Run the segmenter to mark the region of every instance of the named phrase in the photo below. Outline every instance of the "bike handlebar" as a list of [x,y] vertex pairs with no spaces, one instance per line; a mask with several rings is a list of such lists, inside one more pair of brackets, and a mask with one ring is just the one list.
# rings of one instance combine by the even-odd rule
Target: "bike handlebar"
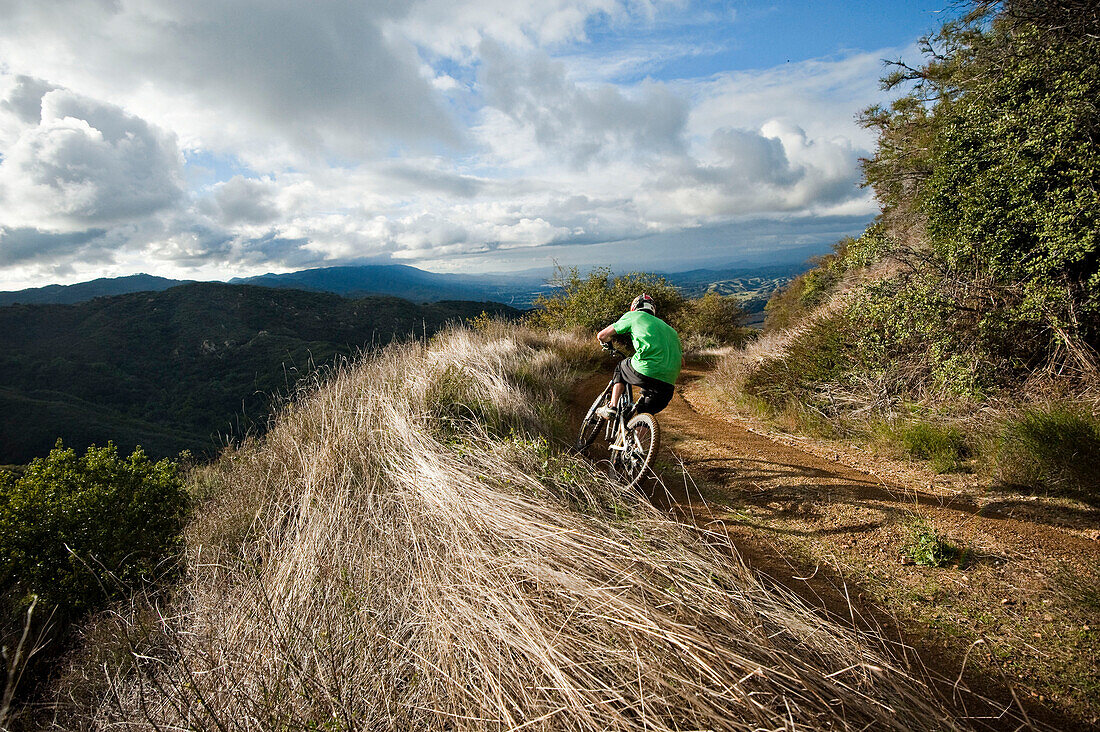
[[615,347],[613,343],[609,342],[603,342],[602,349],[610,355],[621,358],[626,358],[628,355],[620,351]]

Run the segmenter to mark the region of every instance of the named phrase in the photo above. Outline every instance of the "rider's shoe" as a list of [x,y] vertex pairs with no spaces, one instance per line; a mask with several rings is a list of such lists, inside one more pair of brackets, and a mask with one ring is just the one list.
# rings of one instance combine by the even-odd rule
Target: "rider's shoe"
[[609,420],[614,419],[617,415],[617,410],[610,406],[603,406],[598,408],[597,408],[595,413],[604,419]]

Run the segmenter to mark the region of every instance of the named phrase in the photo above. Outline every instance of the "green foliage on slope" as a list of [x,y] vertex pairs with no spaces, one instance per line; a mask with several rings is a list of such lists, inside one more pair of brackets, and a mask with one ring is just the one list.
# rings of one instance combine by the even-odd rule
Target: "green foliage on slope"
[[1037,3],[981,4],[963,20],[947,25],[927,41],[928,62],[920,68],[902,67],[884,81],[890,88],[909,83],[912,88],[888,109],[870,109],[864,122],[880,134],[879,149],[864,171],[884,206],[884,216],[897,228],[923,231],[920,244],[912,249],[912,273],[901,289],[890,296],[905,302],[910,292],[932,294],[936,309],[951,320],[955,343],[1006,370],[1021,372],[1051,366],[1094,371],[1100,330],[1100,148],[1096,143],[1100,128],[1100,41],[1097,26],[1071,31],[1060,19],[1072,2]]
[[[927,391],[973,396],[1017,382],[1040,369],[1094,376],[1100,337],[1100,146],[1095,145],[1100,129],[1100,42],[1095,34],[1069,34],[1053,22],[1062,3],[1029,6],[1012,3],[981,5],[960,21],[950,23],[924,42],[928,61],[921,67],[900,66],[883,81],[887,87],[909,89],[888,108],[871,108],[863,121],[880,134],[876,155],[865,163],[866,180],[884,207],[882,218],[859,242],[871,245],[851,262],[848,241],[772,300],[768,307],[773,327],[791,326],[825,301],[846,269],[873,262],[886,251],[891,254],[895,271],[858,291],[845,308],[847,328],[864,361],[893,377],[896,393],[921,396]],[[873,245],[886,231],[898,244],[882,249]]]
[[56,609],[55,620],[63,622],[103,607],[112,598],[122,596],[163,573],[162,561],[176,549],[189,502],[176,464],[168,460],[153,462],[139,449],[124,459],[112,443],[103,448],[89,447],[82,457],[59,441],[47,457],[34,459],[19,478],[0,472],[0,598],[5,606],[5,622],[26,606],[34,595],[47,614]]
[[1100,419],[1084,410],[1053,404],[1028,408],[1004,425],[997,441],[997,466],[1003,481],[1009,484],[1076,496],[1094,504],[1100,500]]
[[12,699],[20,703],[33,697],[43,680],[55,671],[54,661],[70,650],[79,622],[115,603],[143,595],[153,596],[178,575],[183,526],[189,514],[190,500],[177,464],[166,459],[154,463],[139,449],[124,458],[112,442],[101,448],[91,446],[82,457],[59,441],[47,457],[34,459],[19,475],[0,470],[0,642],[3,646],[4,698],[0,708],[0,728],[8,729]]
[[[864,163],[865,180],[883,207],[880,218],[860,237],[839,242],[831,253],[773,297],[767,306],[767,344],[727,368],[747,402],[804,428],[827,423],[827,429],[880,441],[885,433],[903,453],[931,461],[937,470],[969,469],[971,461],[986,464],[1008,481],[1021,481],[1037,488],[1062,482],[1062,468],[1088,452],[1095,404],[1086,397],[1100,377],[1100,63],[1100,11],[1081,0],[974,2],[969,13],[924,40],[925,62],[915,67],[896,62],[883,85],[901,92],[894,104],[867,110],[862,121],[879,135],[875,155]],[[1062,399],[1084,420],[1016,418],[1006,406]],[[939,447],[924,445],[932,430],[945,430],[992,405],[999,415]],[[1000,426],[1019,448],[991,448]],[[991,452],[983,458],[970,453],[978,442]],[[1083,486],[1079,476],[1065,482]]]
[[595,268],[583,277],[577,267],[567,269],[560,268],[551,282],[556,291],[548,297],[540,296],[535,303],[535,309],[527,319],[534,327],[565,329],[581,328],[586,331],[597,331],[616,321],[629,307],[635,297],[644,292],[654,298],[658,314],[666,320],[676,315],[683,306],[685,299],[675,287],[662,277],[646,273],[632,273],[614,277],[609,267]]

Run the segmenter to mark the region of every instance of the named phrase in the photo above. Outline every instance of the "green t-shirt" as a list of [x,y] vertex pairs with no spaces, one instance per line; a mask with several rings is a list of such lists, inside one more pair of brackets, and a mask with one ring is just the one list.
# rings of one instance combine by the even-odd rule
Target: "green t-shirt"
[[630,333],[635,353],[631,360],[631,364],[638,373],[674,385],[680,371],[682,359],[682,351],[679,337],[675,330],[662,320],[644,311],[628,311],[612,326],[617,334]]

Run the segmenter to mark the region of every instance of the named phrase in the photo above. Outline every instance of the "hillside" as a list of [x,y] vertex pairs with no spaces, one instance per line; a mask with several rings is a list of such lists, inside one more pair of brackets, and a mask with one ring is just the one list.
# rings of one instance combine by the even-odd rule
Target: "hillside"
[[519,307],[528,307],[544,286],[543,278],[520,273],[514,276],[446,274],[429,272],[405,265],[361,265],[320,268],[282,274],[271,274],[231,280],[231,284],[247,284],[272,287],[331,292],[347,296],[362,296],[368,294],[394,295],[416,302],[434,302],[444,300],[470,300],[502,302]]
[[[864,161],[865,183],[875,192],[882,214],[861,236],[847,239],[770,299],[762,337],[728,354],[700,382],[693,401],[720,415],[738,414],[740,424],[864,471],[872,480],[818,464],[803,474],[835,477],[820,490],[807,481],[782,485],[729,449],[724,460],[695,444],[696,455],[715,475],[745,527],[791,556],[842,568],[893,615],[927,629],[942,642],[989,648],[997,671],[1025,681],[1033,700],[1072,711],[1082,721],[1061,728],[1096,728],[1100,721],[1097,674],[1100,583],[1096,553],[1100,529],[1100,324],[1100,146],[1100,16],[1093,3],[1015,1],[971,4],[970,12],[922,41],[923,62],[894,63],[883,83],[898,96],[892,104],[866,109],[862,122],[879,136],[874,156]],[[772,452],[786,477],[795,463]]]
[[899,96],[891,105],[867,109],[862,122],[879,135],[875,155],[864,163],[865,180],[881,205],[881,217],[860,236],[839,242],[832,253],[775,295],[767,305],[766,339],[732,355],[712,381],[732,401],[798,430],[865,441],[933,463],[941,473],[972,471],[1027,490],[1072,494],[1095,503],[1100,439],[1100,197],[1096,183],[1100,152],[1094,141],[1100,128],[1100,15],[1071,0],[1049,3],[1020,0],[1003,4],[977,3],[971,12],[926,39],[923,65],[895,64],[883,82]]
[[166,290],[101,298],[76,305],[18,305],[0,308],[0,408],[8,416],[0,425],[0,463],[21,463],[47,452],[58,437],[76,447],[113,440],[125,451],[140,443],[152,456],[173,455],[184,449],[209,455],[226,439],[264,428],[274,395],[291,392],[299,380],[336,359],[410,335],[432,334],[448,322],[476,316],[484,310],[505,315],[518,312],[494,303],[450,302],[420,305],[389,297],[350,299],[331,294],[196,282]]
[[677,520],[560,446],[554,434],[575,369],[597,356],[591,339],[492,326],[393,348],[355,365],[285,412],[264,439],[227,452],[214,464],[191,471],[191,492],[200,501],[185,535],[186,574],[155,611],[140,599],[100,618],[83,651],[70,657],[43,712],[51,724],[73,729],[96,724],[141,729],[222,729],[615,730],[665,732],[688,729],[743,731],[774,728],[778,719],[790,730],[842,729],[967,730],[972,693],[957,685],[952,699],[939,693],[918,663],[874,634],[818,612],[747,568],[733,544]]
[[735,296],[746,315],[745,325],[760,327],[764,321],[766,304],[774,294],[794,278],[807,270],[811,266],[806,262],[757,268],[709,269],[699,269],[665,275],[687,298],[698,298],[709,292],[725,296]]

